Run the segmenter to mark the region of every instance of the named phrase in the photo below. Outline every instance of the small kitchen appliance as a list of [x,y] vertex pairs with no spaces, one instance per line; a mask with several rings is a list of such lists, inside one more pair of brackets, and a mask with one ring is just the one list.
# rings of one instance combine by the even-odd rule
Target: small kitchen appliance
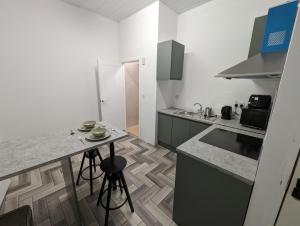
[[210,107],[206,107],[204,113],[204,117],[206,118],[213,117],[212,110],[212,108]]
[[240,123],[245,126],[263,130],[265,130],[267,127],[268,122],[270,113],[271,100],[271,96],[267,95],[251,95],[249,99],[248,106],[248,108],[246,108],[242,109],[242,115],[241,113]]
[[227,120],[231,120],[232,111],[232,107],[230,106],[223,106],[221,110],[221,116],[222,114],[221,118]]

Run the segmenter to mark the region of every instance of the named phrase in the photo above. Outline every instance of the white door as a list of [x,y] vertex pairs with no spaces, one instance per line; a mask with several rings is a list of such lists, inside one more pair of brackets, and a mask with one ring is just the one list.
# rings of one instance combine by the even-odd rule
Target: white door
[[125,129],[125,96],[124,83],[122,69],[122,64],[101,64],[101,60],[98,60],[98,87],[99,91],[98,93],[99,109],[100,119],[109,123],[121,129]]
[[[295,226],[300,225],[300,164],[299,157],[294,168],[294,173],[291,180],[289,187],[280,212],[278,218],[276,226]],[[299,183],[298,181],[299,178]]]

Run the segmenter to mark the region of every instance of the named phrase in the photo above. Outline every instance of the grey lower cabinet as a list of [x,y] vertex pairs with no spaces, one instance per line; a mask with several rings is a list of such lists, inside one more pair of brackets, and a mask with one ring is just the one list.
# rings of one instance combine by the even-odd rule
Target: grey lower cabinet
[[185,119],[174,117],[173,118],[172,137],[171,141],[171,145],[172,147],[176,147],[188,140],[190,137],[190,121]]
[[211,126],[211,125],[203,123],[196,122],[192,121],[190,121],[190,137],[193,137],[206,129]]
[[158,144],[169,149],[173,151],[175,151],[177,147],[194,136],[198,134],[208,128],[210,125],[205,123],[199,122],[194,121],[177,117],[175,116],[167,115],[162,113],[158,113],[158,123],[157,130],[158,138],[157,136]]
[[245,218],[252,190],[252,186],[245,183],[207,164],[178,152],[177,156],[176,177],[174,198],[173,211],[173,220],[180,226],[197,226],[201,225],[206,226],[242,226]]
[[170,148],[171,146],[172,129],[172,125],[173,117],[168,115],[162,114],[158,114],[158,124],[157,128],[158,140],[158,144],[159,144],[167,148]]

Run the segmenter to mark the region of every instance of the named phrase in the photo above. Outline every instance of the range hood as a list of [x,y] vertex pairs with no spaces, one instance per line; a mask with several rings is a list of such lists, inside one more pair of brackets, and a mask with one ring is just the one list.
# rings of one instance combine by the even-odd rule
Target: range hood
[[222,72],[214,77],[220,77],[229,79],[234,78],[245,78],[243,79],[249,78],[254,79],[275,78],[279,78],[282,74],[285,63],[286,57],[286,52],[278,52],[274,53],[260,53],[251,57],[235,66],[232,67]]
[[230,68],[219,73],[216,77],[231,79],[233,78],[246,79],[280,78],[284,68],[289,44],[293,29],[298,7],[298,1],[292,1],[269,9],[268,15],[256,18],[254,23],[248,59]]

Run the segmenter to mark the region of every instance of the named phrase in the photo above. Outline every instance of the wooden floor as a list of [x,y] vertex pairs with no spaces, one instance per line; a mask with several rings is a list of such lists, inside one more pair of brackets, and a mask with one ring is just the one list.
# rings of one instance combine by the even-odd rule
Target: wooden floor
[[137,137],[139,136],[139,125],[137,125],[127,128],[127,131]]
[[[128,164],[125,171],[125,175],[134,206],[135,212],[131,214],[128,204],[119,209],[110,212],[110,225],[114,225],[118,226],[123,225],[150,225],[148,226],[161,225],[165,226],[176,224],[171,220],[172,212],[175,172],[176,158],[176,154],[162,148],[152,146],[134,137],[130,137],[121,141],[116,144],[116,154],[126,157]],[[1,214],[26,204],[31,206],[33,210],[34,220],[36,226],[44,226],[75,225],[74,216],[66,200],[63,177],[59,163],[49,165],[13,178],[6,198],[0,210]],[[103,225],[104,219],[104,211],[102,207],[96,207],[98,195],[102,180],[102,178],[95,181],[94,186],[95,192],[93,196],[89,196],[89,186],[87,182],[82,180],[77,188],[83,220],[86,226]],[[82,155],[72,157],[73,170],[76,177],[78,172]],[[117,204],[123,200],[124,196],[117,192],[113,196],[113,204]],[[103,147],[100,151],[104,157],[108,156],[108,147]]]

